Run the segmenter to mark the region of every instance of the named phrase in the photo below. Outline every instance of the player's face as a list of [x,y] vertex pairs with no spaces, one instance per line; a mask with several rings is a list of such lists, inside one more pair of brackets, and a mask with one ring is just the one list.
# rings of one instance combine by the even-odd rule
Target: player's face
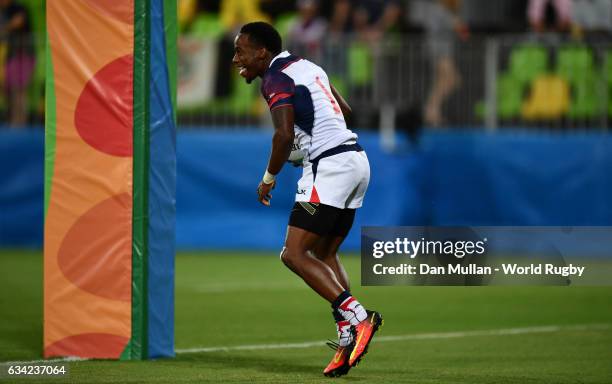
[[240,34],[236,36],[234,43],[235,51],[233,59],[233,64],[238,68],[240,76],[244,77],[249,84],[260,74],[262,63],[265,56],[265,49],[255,47],[250,41],[247,35],[243,34]]

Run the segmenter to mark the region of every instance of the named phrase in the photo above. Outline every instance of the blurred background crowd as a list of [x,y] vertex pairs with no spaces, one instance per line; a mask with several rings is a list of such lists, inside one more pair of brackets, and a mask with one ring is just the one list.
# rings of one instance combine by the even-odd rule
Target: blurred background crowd
[[[234,37],[242,24],[260,19],[272,23],[282,34],[286,48],[324,67],[334,85],[354,109],[348,126],[358,132],[373,169],[367,204],[356,219],[355,227],[362,225],[611,225],[612,137],[608,130],[612,116],[612,0],[178,0],[177,157],[177,246],[189,249],[234,247],[273,248],[282,243],[287,210],[293,205],[293,189],[300,170],[284,170],[275,194],[275,205],[264,216],[252,195],[269,155],[271,120],[257,83],[248,86],[231,64]],[[0,245],[42,244],[42,220],[43,214],[45,82],[45,0],[0,0],[0,174]],[[359,246],[358,230],[345,243],[354,250]]]
[[[422,127],[469,127],[493,129],[506,126],[527,126],[566,129],[591,127],[606,128],[612,115],[612,0],[333,0],[178,0],[179,43],[178,116],[180,128],[269,127],[268,114],[256,87],[248,87],[232,67],[233,38],[242,24],[257,20],[269,21],[281,32],[287,49],[320,65],[327,71],[333,84],[350,102],[356,112],[350,122],[353,127],[374,130]],[[0,97],[1,120],[11,127],[41,126],[44,118],[45,29],[44,0],[0,0],[0,84],[3,91]]]

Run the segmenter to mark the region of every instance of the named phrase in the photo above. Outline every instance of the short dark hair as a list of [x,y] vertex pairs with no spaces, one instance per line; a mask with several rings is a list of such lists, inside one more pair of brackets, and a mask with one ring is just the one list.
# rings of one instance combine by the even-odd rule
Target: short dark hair
[[276,29],[270,24],[263,22],[251,22],[243,25],[239,32],[242,34],[247,34],[251,42],[261,47],[265,48],[273,54],[278,55],[282,50],[282,40],[280,35]]

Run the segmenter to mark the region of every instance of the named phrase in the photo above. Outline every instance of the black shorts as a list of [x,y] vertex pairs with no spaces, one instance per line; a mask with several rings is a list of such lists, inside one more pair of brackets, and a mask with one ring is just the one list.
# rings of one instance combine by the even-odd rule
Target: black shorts
[[342,209],[323,204],[304,202],[295,202],[289,218],[289,225],[303,229],[321,236],[331,236],[346,237],[351,229],[355,215],[355,209]]

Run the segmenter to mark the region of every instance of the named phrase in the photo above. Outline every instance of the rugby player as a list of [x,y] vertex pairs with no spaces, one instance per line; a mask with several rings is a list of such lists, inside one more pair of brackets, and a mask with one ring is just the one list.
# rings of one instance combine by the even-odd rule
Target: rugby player
[[263,22],[253,22],[243,26],[234,41],[235,51],[233,62],[249,85],[257,76],[262,79],[261,91],[270,108],[274,129],[271,152],[267,168],[257,189],[258,201],[269,207],[276,176],[288,160],[295,140],[304,155],[302,176],[298,183],[296,202],[291,212],[285,242],[280,257],[286,266],[298,275],[317,293],[331,303],[339,341],[331,344],[335,351],[333,359],[324,370],[325,376],[342,376],[358,363],[367,351],[369,343],[382,322],[382,317],[378,312],[366,310],[350,293],[348,276],[337,255],[338,249],[351,229],[356,209],[361,206],[371,175],[367,156],[357,141],[357,135],[347,128],[344,117],[351,112],[350,107],[330,83],[323,69],[309,61],[282,50],[281,37],[271,25]]

